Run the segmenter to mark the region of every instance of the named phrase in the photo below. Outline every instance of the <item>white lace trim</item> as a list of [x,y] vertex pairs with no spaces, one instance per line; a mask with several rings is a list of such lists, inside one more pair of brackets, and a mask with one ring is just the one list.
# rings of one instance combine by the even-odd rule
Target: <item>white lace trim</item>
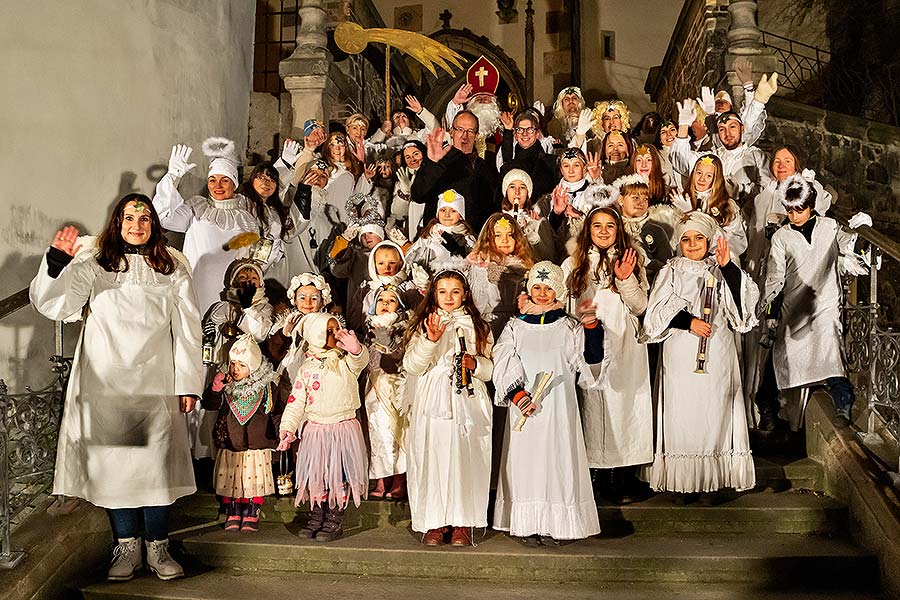
[[240,194],[236,194],[232,199],[218,201],[202,196],[194,196],[185,202],[192,210],[195,220],[202,222],[213,224],[221,230],[239,230],[251,232],[260,230],[257,219],[249,212],[251,200]]

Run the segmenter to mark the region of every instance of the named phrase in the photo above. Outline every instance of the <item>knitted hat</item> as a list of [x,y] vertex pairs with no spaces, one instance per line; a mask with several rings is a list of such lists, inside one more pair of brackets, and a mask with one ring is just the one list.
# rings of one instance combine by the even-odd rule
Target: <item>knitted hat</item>
[[332,313],[315,312],[308,314],[301,319],[298,325],[299,330],[302,338],[312,346],[320,349],[325,347],[328,335],[327,330],[328,324],[331,319],[338,320]]
[[358,234],[360,240],[364,234],[368,233],[372,233],[377,235],[381,240],[385,240],[385,232],[384,227],[380,224],[376,222],[371,222],[361,225]]
[[368,312],[370,316],[376,314],[378,300],[382,293],[388,292],[393,294],[397,300],[399,309],[403,310],[407,309],[398,287],[392,284],[386,284],[377,288],[374,292],[373,300]]
[[795,173],[779,183],[776,189],[776,196],[781,203],[786,209],[790,208],[801,209],[809,203],[816,198],[816,191],[811,180],[804,178],[800,173]]
[[304,135],[308,136],[312,133],[318,128],[322,126],[317,119],[313,118],[305,121],[303,127]]
[[211,159],[209,166],[208,177],[215,175],[223,175],[231,179],[235,186],[239,185],[238,166],[238,162],[235,152],[235,145],[233,141],[223,137],[210,137],[205,140],[202,145],[202,150],[204,154]]
[[577,195],[572,203],[573,207],[583,214],[587,214],[591,210],[604,207],[617,208],[617,201],[620,195],[619,188],[601,183],[592,183],[582,193]]
[[561,268],[550,261],[542,261],[537,263],[529,270],[527,279],[526,290],[530,295],[531,288],[535,285],[540,284],[549,285],[556,293],[557,299],[561,300],[566,297],[568,293],[563,272]]
[[464,220],[466,216],[465,207],[465,198],[452,188],[439,194],[438,199],[437,211],[444,207],[449,207],[457,211]]
[[510,169],[503,178],[501,189],[504,196],[505,196],[507,190],[511,183],[515,181],[519,181],[523,182],[527,189],[529,198],[531,197],[533,190],[533,181],[529,174],[520,169]]
[[322,305],[326,306],[331,303],[331,289],[329,285],[322,276],[311,273],[302,273],[293,277],[290,282],[290,286],[287,292],[288,299],[293,303],[295,299],[296,292],[302,287],[312,285],[321,293],[322,299]]
[[712,243],[718,228],[717,222],[710,216],[703,212],[698,210],[688,212],[683,215],[680,221],[676,226],[675,239],[679,241],[686,231],[697,231],[706,237],[709,243],[709,248],[712,248]]
[[264,264],[254,259],[246,258],[242,258],[232,261],[226,270],[224,282],[225,287],[236,287],[236,282],[238,274],[245,269],[252,269],[258,276],[260,283],[263,284],[264,280]]
[[251,334],[244,334],[237,339],[231,347],[229,354],[229,359],[233,361],[239,361],[248,367],[251,372],[259,368],[262,363],[262,355],[259,346]]

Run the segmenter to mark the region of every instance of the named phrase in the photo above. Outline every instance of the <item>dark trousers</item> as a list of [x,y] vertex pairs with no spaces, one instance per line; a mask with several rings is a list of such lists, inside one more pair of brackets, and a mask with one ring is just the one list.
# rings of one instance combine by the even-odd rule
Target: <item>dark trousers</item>
[[168,538],[168,517],[170,505],[136,508],[106,509],[112,529],[113,534],[116,539],[139,537],[141,518],[143,516],[145,540],[150,541],[160,541]]
[[[771,351],[766,360],[763,376],[755,396],[755,401],[761,415],[776,416],[779,409],[778,395],[779,391],[776,380]],[[854,387],[847,377],[829,377],[826,381],[835,406],[838,410],[849,408],[855,401]]]

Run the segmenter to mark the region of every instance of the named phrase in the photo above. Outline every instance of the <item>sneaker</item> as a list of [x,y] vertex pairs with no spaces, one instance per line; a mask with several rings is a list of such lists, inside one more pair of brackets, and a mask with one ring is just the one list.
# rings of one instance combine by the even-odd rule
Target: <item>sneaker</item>
[[226,521],[223,528],[227,531],[238,531],[240,528],[243,514],[246,504],[239,503],[233,499],[226,505]]
[[168,580],[184,576],[184,571],[180,564],[173,559],[169,552],[169,541],[167,539],[158,541],[146,541],[147,553],[147,564],[151,571],[155,573],[161,580]]
[[135,571],[140,569],[142,565],[142,555],[139,538],[126,538],[124,539],[119,539],[117,545],[113,548],[112,559],[107,576],[107,580],[112,581],[127,581],[133,578]]

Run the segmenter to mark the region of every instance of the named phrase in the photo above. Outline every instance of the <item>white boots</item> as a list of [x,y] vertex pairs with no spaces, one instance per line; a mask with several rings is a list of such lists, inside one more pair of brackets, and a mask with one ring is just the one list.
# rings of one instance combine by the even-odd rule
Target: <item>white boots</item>
[[169,543],[167,539],[158,541],[146,541],[147,557],[147,564],[151,571],[155,573],[161,580],[168,580],[184,576],[184,572],[180,564],[175,561],[169,553],[168,547]]
[[113,549],[111,565],[108,571],[107,579],[110,581],[127,581],[133,578],[134,572],[142,567],[141,539],[137,538],[126,538],[124,539],[118,539],[118,543]]
[[[118,543],[113,550],[112,561],[106,578],[110,581],[127,581],[133,578],[135,572],[142,567],[142,556],[140,538],[118,539]],[[161,580],[168,580],[184,576],[183,568],[170,556],[168,548],[168,540],[145,542],[147,553],[147,565]]]

